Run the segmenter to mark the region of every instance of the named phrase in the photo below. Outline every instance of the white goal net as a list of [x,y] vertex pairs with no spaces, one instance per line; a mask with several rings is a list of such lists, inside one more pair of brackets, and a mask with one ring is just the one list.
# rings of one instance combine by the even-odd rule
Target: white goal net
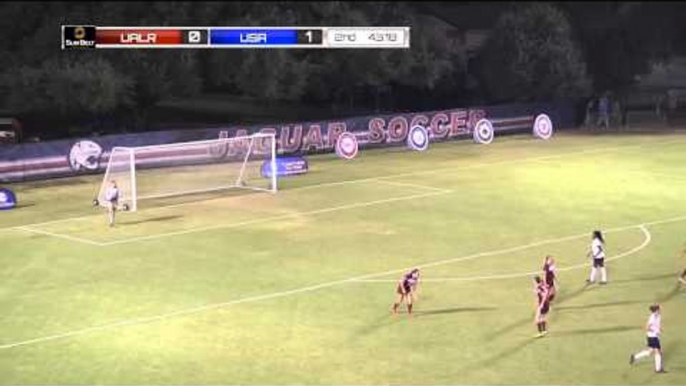
[[97,203],[104,206],[106,202],[105,195],[111,181],[115,181],[120,192],[119,201],[120,206],[126,205],[132,211],[137,210],[140,200],[194,194],[236,188],[270,192],[274,193],[278,190],[276,173],[270,172],[276,169],[276,153],[275,136],[271,134],[256,134],[248,136],[201,141],[137,147],[116,147],[112,149],[106,171],[97,198]]

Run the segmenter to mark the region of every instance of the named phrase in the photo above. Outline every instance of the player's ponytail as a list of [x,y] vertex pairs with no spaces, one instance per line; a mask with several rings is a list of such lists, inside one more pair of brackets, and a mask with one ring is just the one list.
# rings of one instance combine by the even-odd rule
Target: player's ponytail
[[605,243],[604,239],[600,230],[595,230],[593,233],[593,238],[599,239],[602,243]]

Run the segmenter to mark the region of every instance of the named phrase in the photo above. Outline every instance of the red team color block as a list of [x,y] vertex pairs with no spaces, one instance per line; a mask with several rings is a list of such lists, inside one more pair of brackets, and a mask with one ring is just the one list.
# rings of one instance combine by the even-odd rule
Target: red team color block
[[176,45],[183,44],[183,33],[181,29],[116,29],[108,30],[96,29],[96,45]]

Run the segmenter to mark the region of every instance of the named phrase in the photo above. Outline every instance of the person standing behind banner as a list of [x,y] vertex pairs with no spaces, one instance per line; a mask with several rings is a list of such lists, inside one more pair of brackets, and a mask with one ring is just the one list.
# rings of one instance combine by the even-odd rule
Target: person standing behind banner
[[618,99],[615,99],[611,104],[612,117],[611,121],[615,123],[617,126],[621,126],[621,110],[620,103]]
[[599,117],[598,119],[597,126],[603,125],[608,130],[610,126],[609,118],[610,110],[610,101],[606,92],[599,100],[598,103],[598,113]]
[[587,103],[586,106],[586,110],[585,121],[584,123],[586,128],[591,128],[593,119],[592,121],[593,108],[595,100],[595,98],[590,98]]

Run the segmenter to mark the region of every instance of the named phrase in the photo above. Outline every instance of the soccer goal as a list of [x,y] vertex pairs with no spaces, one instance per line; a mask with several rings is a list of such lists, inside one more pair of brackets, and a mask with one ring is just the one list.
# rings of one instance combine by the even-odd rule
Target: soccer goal
[[119,206],[127,206],[130,211],[137,211],[139,201],[150,199],[202,193],[235,188],[277,193],[277,173],[267,172],[276,170],[276,148],[275,135],[261,133],[248,136],[191,142],[135,147],[114,147],[111,151],[106,171],[95,203],[102,206],[106,204],[105,195],[111,181],[115,181],[120,191]]

